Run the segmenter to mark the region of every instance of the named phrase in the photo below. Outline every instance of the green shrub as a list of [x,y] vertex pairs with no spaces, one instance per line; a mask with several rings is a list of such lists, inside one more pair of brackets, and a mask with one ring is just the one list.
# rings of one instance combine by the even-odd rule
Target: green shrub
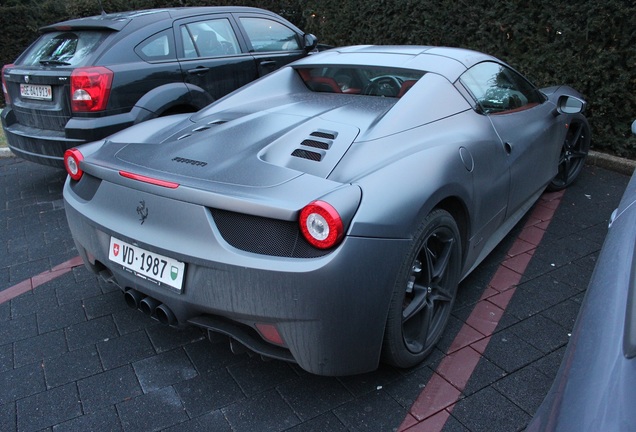
[[[538,0],[527,2],[504,0],[462,0],[451,2],[444,0],[370,0],[366,1],[324,0],[101,0],[107,12],[158,7],[219,5],[239,5],[261,7],[278,13],[306,31],[316,34],[321,42],[336,46],[359,44],[403,44],[457,46],[486,52],[506,61],[540,86],[567,84],[583,93],[589,104],[587,114],[592,128],[594,149],[636,159],[636,138],[631,136],[630,125],[636,114],[636,80],[632,71],[636,70],[636,5],[630,0],[615,0],[576,2],[560,0]],[[94,15],[100,12],[97,0],[47,0],[43,2],[10,0],[4,6],[0,6],[1,46],[0,60],[5,64],[13,61],[37,35],[37,27],[67,18]]]

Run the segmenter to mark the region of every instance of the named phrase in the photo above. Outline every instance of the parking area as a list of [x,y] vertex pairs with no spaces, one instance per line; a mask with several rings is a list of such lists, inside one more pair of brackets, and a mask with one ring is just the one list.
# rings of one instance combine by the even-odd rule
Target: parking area
[[461,285],[450,325],[437,349],[424,363],[406,371],[384,366],[375,372],[357,376],[330,378],[313,376],[286,362],[264,360],[248,353],[232,354],[226,340],[211,340],[199,329],[176,330],[162,325],[127,306],[119,290],[98,280],[81,266],[66,223],[61,192],[66,173],[13,158],[0,159],[0,429],[4,431],[266,431],[522,431],[547,392],[558,369],[572,327],[606,233],[608,217],[617,205],[630,177],[626,175],[588,165],[577,182],[563,193],[546,193],[489,257]]

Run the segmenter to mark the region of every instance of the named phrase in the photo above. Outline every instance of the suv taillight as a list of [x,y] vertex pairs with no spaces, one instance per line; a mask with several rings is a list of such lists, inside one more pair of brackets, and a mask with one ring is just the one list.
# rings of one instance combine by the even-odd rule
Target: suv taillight
[[3,66],[2,71],[2,89],[4,96],[6,106],[7,105],[9,105],[11,101],[10,98],[5,78],[5,69],[13,66],[13,64],[8,64]]
[[86,67],[75,69],[71,75],[71,106],[73,112],[94,112],[104,110],[107,104],[110,92],[113,76],[113,72],[105,67]]

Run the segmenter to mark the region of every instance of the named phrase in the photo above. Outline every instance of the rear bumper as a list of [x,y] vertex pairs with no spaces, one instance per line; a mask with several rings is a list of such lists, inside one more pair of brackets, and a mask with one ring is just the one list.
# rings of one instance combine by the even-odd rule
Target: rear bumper
[[[97,273],[105,269],[122,290],[134,289],[169,307],[180,325],[189,324],[225,334],[263,355],[296,362],[305,370],[320,375],[347,375],[367,372],[378,368],[388,309],[396,274],[408,246],[409,241],[348,237],[331,254],[317,258],[285,258],[247,253],[234,248],[219,238],[211,220],[211,230],[203,229],[200,236],[209,247],[209,258],[175,252],[171,247],[176,243],[168,238],[163,240],[153,236],[145,240],[129,238],[111,223],[97,224],[82,214],[86,202],[75,196],[67,181],[65,188],[65,204],[67,217],[75,243],[87,267]],[[111,235],[150,251],[178,259],[186,263],[186,275],[181,293],[162,287],[134,275],[108,259]],[[283,341],[282,346],[271,343],[260,335],[257,324],[274,326]],[[176,219],[171,230],[177,235],[186,234]],[[192,250],[198,249],[195,238],[188,242]],[[202,227],[206,220],[187,222]]]
[[2,126],[10,148],[17,155],[27,160],[44,165],[60,168],[64,168],[63,161],[64,152],[68,149],[89,142],[101,139],[132,125],[134,117],[132,113],[96,118],[71,118],[67,123],[64,131],[51,130],[25,126],[17,122],[16,117],[11,108],[5,108],[1,113]]

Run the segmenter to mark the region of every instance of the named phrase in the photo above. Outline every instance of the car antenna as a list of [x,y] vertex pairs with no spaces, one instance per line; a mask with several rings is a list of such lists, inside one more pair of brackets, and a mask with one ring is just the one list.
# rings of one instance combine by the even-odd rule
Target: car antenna
[[107,15],[103,7],[102,0],[97,0],[98,2],[101,13],[102,18],[103,17]]

